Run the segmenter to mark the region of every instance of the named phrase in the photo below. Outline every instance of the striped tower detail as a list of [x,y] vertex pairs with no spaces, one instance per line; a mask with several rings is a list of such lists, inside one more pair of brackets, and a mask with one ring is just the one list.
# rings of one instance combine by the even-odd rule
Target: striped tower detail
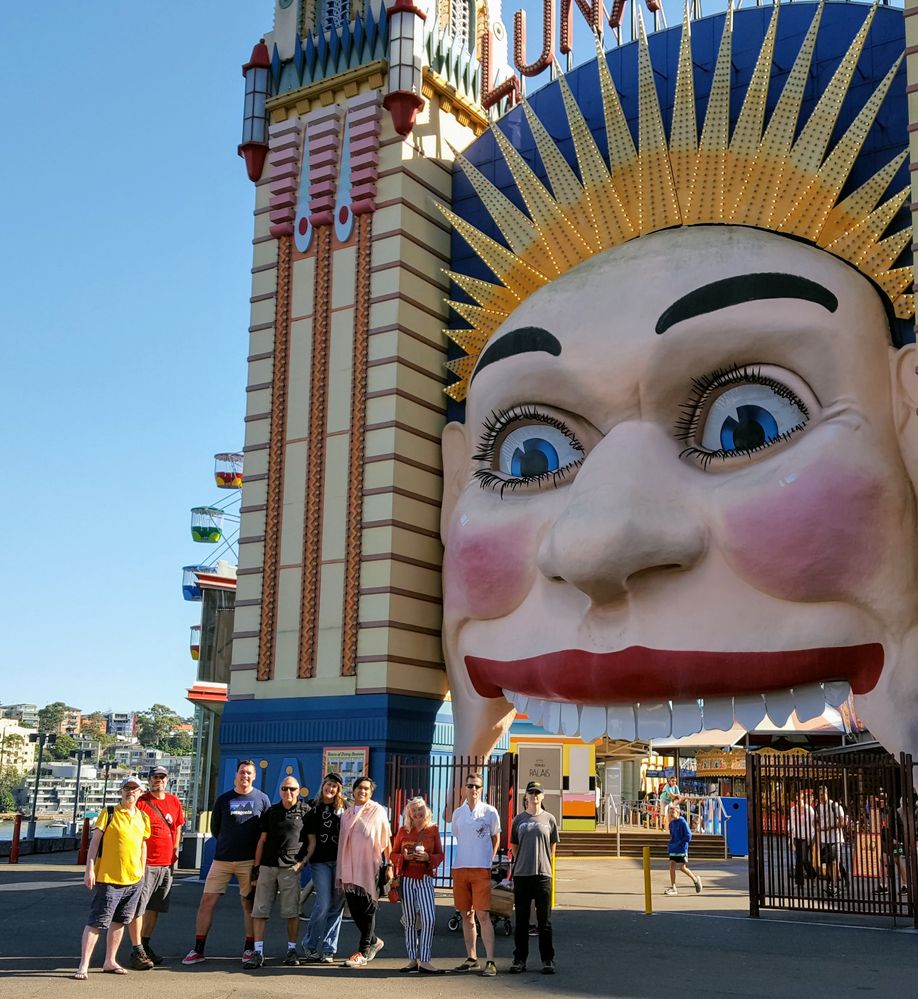
[[270,234],[276,237],[292,235],[296,207],[302,136],[302,126],[298,118],[289,120],[269,126],[269,152],[268,169],[270,173],[270,197],[269,204]]

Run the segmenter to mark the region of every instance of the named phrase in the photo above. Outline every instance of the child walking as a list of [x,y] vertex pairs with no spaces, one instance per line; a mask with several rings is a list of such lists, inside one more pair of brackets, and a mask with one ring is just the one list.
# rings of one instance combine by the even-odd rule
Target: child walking
[[701,893],[703,888],[701,879],[690,870],[687,865],[688,846],[692,838],[692,834],[686,821],[681,815],[680,804],[670,804],[670,810],[671,818],[669,824],[670,839],[668,845],[668,851],[670,863],[670,885],[663,894],[673,896],[679,894],[675,884],[677,866],[693,882],[696,893]]

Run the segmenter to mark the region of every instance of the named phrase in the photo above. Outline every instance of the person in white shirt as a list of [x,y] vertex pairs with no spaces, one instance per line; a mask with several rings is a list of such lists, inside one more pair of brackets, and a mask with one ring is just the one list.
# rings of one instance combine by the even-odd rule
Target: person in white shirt
[[815,837],[816,823],[815,811],[808,801],[806,791],[801,789],[790,809],[788,825],[788,836],[792,846],[794,858],[794,874],[795,882],[798,887],[803,887],[805,877],[810,880],[815,880],[817,873],[812,862],[812,845]]
[[839,867],[839,847],[845,844],[844,828],[845,812],[841,804],[829,798],[827,787],[823,785],[818,788],[818,802],[816,808],[816,825],[820,848],[820,861],[826,868],[831,882],[827,892],[830,896],[838,895]]
[[466,777],[466,801],[452,814],[452,831],[456,844],[452,862],[453,891],[455,907],[461,916],[467,959],[454,970],[470,972],[479,970],[480,966],[477,955],[477,936],[475,918],[477,913],[486,959],[482,975],[490,977],[496,975],[496,965],[494,959],[494,932],[490,917],[491,868],[498,846],[501,828],[499,815],[496,809],[481,800],[483,781],[481,773],[473,772]]

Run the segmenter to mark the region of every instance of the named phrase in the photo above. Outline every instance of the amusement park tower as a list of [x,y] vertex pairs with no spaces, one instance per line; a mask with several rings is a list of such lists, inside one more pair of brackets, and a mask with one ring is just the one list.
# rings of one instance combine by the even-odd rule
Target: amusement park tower
[[266,769],[265,787],[291,770],[312,787],[319,778],[325,749],[365,747],[377,781],[390,753],[428,753],[447,688],[441,647],[440,434],[445,421],[446,337],[450,232],[434,203],[451,204],[452,156],[485,130],[489,120],[481,102],[481,40],[489,45],[490,85],[506,77],[506,34],[495,6],[472,0],[394,0],[275,0],[274,29],[258,43],[243,71],[247,83],[242,154],[256,191],[245,444],[246,477],[242,511],[232,673],[221,733],[224,776],[250,755]]

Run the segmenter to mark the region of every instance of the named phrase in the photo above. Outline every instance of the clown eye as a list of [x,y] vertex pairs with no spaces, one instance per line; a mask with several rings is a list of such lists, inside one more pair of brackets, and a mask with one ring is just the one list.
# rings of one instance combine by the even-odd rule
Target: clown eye
[[528,487],[539,489],[564,484],[584,459],[585,452],[582,444],[564,421],[550,414],[525,406],[492,413],[484,425],[478,452],[474,456],[474,460],[483,462],[487,465],[474,473],[482,486],[504,493],[505,488],[515,490]]
[[713,459],[725,460],[739,456],[747,456],[772,446],[803,430],[809,421],[810,415],[807,405],[785,381],[795,383],[801,394],[810,395],[795,377],[781,369],[738,367],[717,373],[695,382],[693,397],[685,407],[685,413],[677,428],[677,436],[689,445],[682,454],[694,457],[706,467]]

